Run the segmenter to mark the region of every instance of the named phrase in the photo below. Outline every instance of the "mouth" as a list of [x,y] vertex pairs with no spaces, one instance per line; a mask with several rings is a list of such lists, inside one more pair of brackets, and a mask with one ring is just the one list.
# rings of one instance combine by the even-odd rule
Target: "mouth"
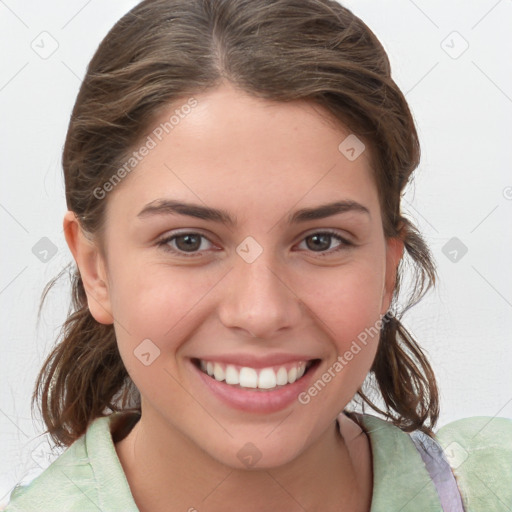
[[255,368],[233,364],[228,364],[215,361],[193,358],[192,363],[204,374],[216,381],[234,388],[265,392],[272,392],[291,385],[301,380],[315,367],[320,363],[320,359],[313,359],[305,361],[294,361],[289,363],[261,368]]

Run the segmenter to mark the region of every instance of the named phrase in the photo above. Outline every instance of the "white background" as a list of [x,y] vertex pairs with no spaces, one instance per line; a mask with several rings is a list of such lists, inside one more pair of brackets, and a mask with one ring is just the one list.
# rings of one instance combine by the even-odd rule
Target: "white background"
[[[423,155],[413,187],[406,193],[404,206],[423,232],[435,255],[440,277],[438,289],[406,315],[405,322],[430,357],[441,388],[442,409],[438,427],[464,416],[512,416],[511,332],[512,328],[512,69],[510,29],[512,25],[512,4],[511,0],[449,1],[404,0],[386,1],[355,0],[343,2],[375,32],[390,56],[394,78],[405,93],[418,127]],[[66,2],[6,0],[0,2],[0,34],[2,63],[0,70],[1,155],[0,224],[2,232],[0,299],[2,357],[0,361],[0,506],[16,482],[31,479],[49,464],[47,440],[41,420],[31,415],[30,400],[37,372],[53,344],[67,312],[69,291],[64,279],[51,293],[39,325],[35,324],[42,287],[72,259],[62,234],[62,218],[66,209],[60,158],[69,118],[86,67],[97,46],[113,24],[137,2],[131,1],[70,0]],[[32,48],[45,30],[59,43],[56,51],[44,60]],[[44,264],[31,250],[45,236],[58,248],[56,254]],[[444,245],[455,236],[468,248],[466,254],[453,263],[443,252]],[[466,40],[469,47],[459,56]]]

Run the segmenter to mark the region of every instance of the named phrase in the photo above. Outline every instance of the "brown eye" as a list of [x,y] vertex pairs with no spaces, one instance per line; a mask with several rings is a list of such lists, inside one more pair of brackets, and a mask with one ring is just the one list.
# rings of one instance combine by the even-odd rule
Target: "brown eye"
[[[328,256],[355,245],[351,242],[350,242],[335,232],[325,231],[327,232],[320,232],[314,233],[304,238],[307,249],[312,252],[318,253],[319,256]],[[333,245],[333,239],[338,242],[334,247],[334,249],[330,250]]]
[[309,249],[316,251],[320,249],[320,251],[329,249],[331,245],[332,239],[332,235],[326,234],[315,234],[306,238],[306,240],[312,242],[310,243],[306,242]]
[[201,244],[201,236],[194,234],[184,234],[186,235],[181,235],[174,237],[176,244],[177,248],[186,252],[194,251],[198,250]]
[[189,233],[174,234],[163,239],[157,243],[158,246],[169,252],[187,257],[200,256],[202,253],[200,249],[204,251],[208,249],[208,247],[202,247],[203,240],[210,244],[212,243],[204,236],[198,233],[189,232]]

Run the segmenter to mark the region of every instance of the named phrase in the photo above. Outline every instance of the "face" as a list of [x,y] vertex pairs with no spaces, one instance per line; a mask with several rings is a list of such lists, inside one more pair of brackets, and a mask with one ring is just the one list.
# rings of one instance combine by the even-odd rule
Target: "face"
[[[162,436],[178,437],[231,467],[244,467],[246,455],[260,456],[259,467],[274,467],[291,461],[322,438],[364,381],[377,351],[376,324],[389,307],[402,244],[384,237],[377,190],[371,173],[368,149],[351,161],[337,147],[351,133],[329,121],[325,112],[307,102],[276,103],[254,98],[224,85],[214,91],[194,96],[198,103],[160,139],[152,135],[156,144],[121,183],[103,199],[107,202],[104,239],[106,260],[83,248],[77,257],[88,296],[89,308],[99,323],[114,323],[121,358],[142,396],[142,420]],[[154,125],[166,122],[180,105],[172,105]],[[337,202],[339,207],[324,208]]]

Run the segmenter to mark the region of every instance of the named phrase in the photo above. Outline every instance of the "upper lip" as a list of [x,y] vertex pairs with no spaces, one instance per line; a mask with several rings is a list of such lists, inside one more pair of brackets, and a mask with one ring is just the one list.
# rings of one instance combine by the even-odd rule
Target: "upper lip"
[[296,362],[306,362],[319,358],[312,357],[308,355],[290,354],[281,353],[279,354],[267,355],[262,357],[246,354],[224,354],[203,356],[195,358],[201,360],[229,364],[254,368],[262,368],[282,365],[284,364]]

